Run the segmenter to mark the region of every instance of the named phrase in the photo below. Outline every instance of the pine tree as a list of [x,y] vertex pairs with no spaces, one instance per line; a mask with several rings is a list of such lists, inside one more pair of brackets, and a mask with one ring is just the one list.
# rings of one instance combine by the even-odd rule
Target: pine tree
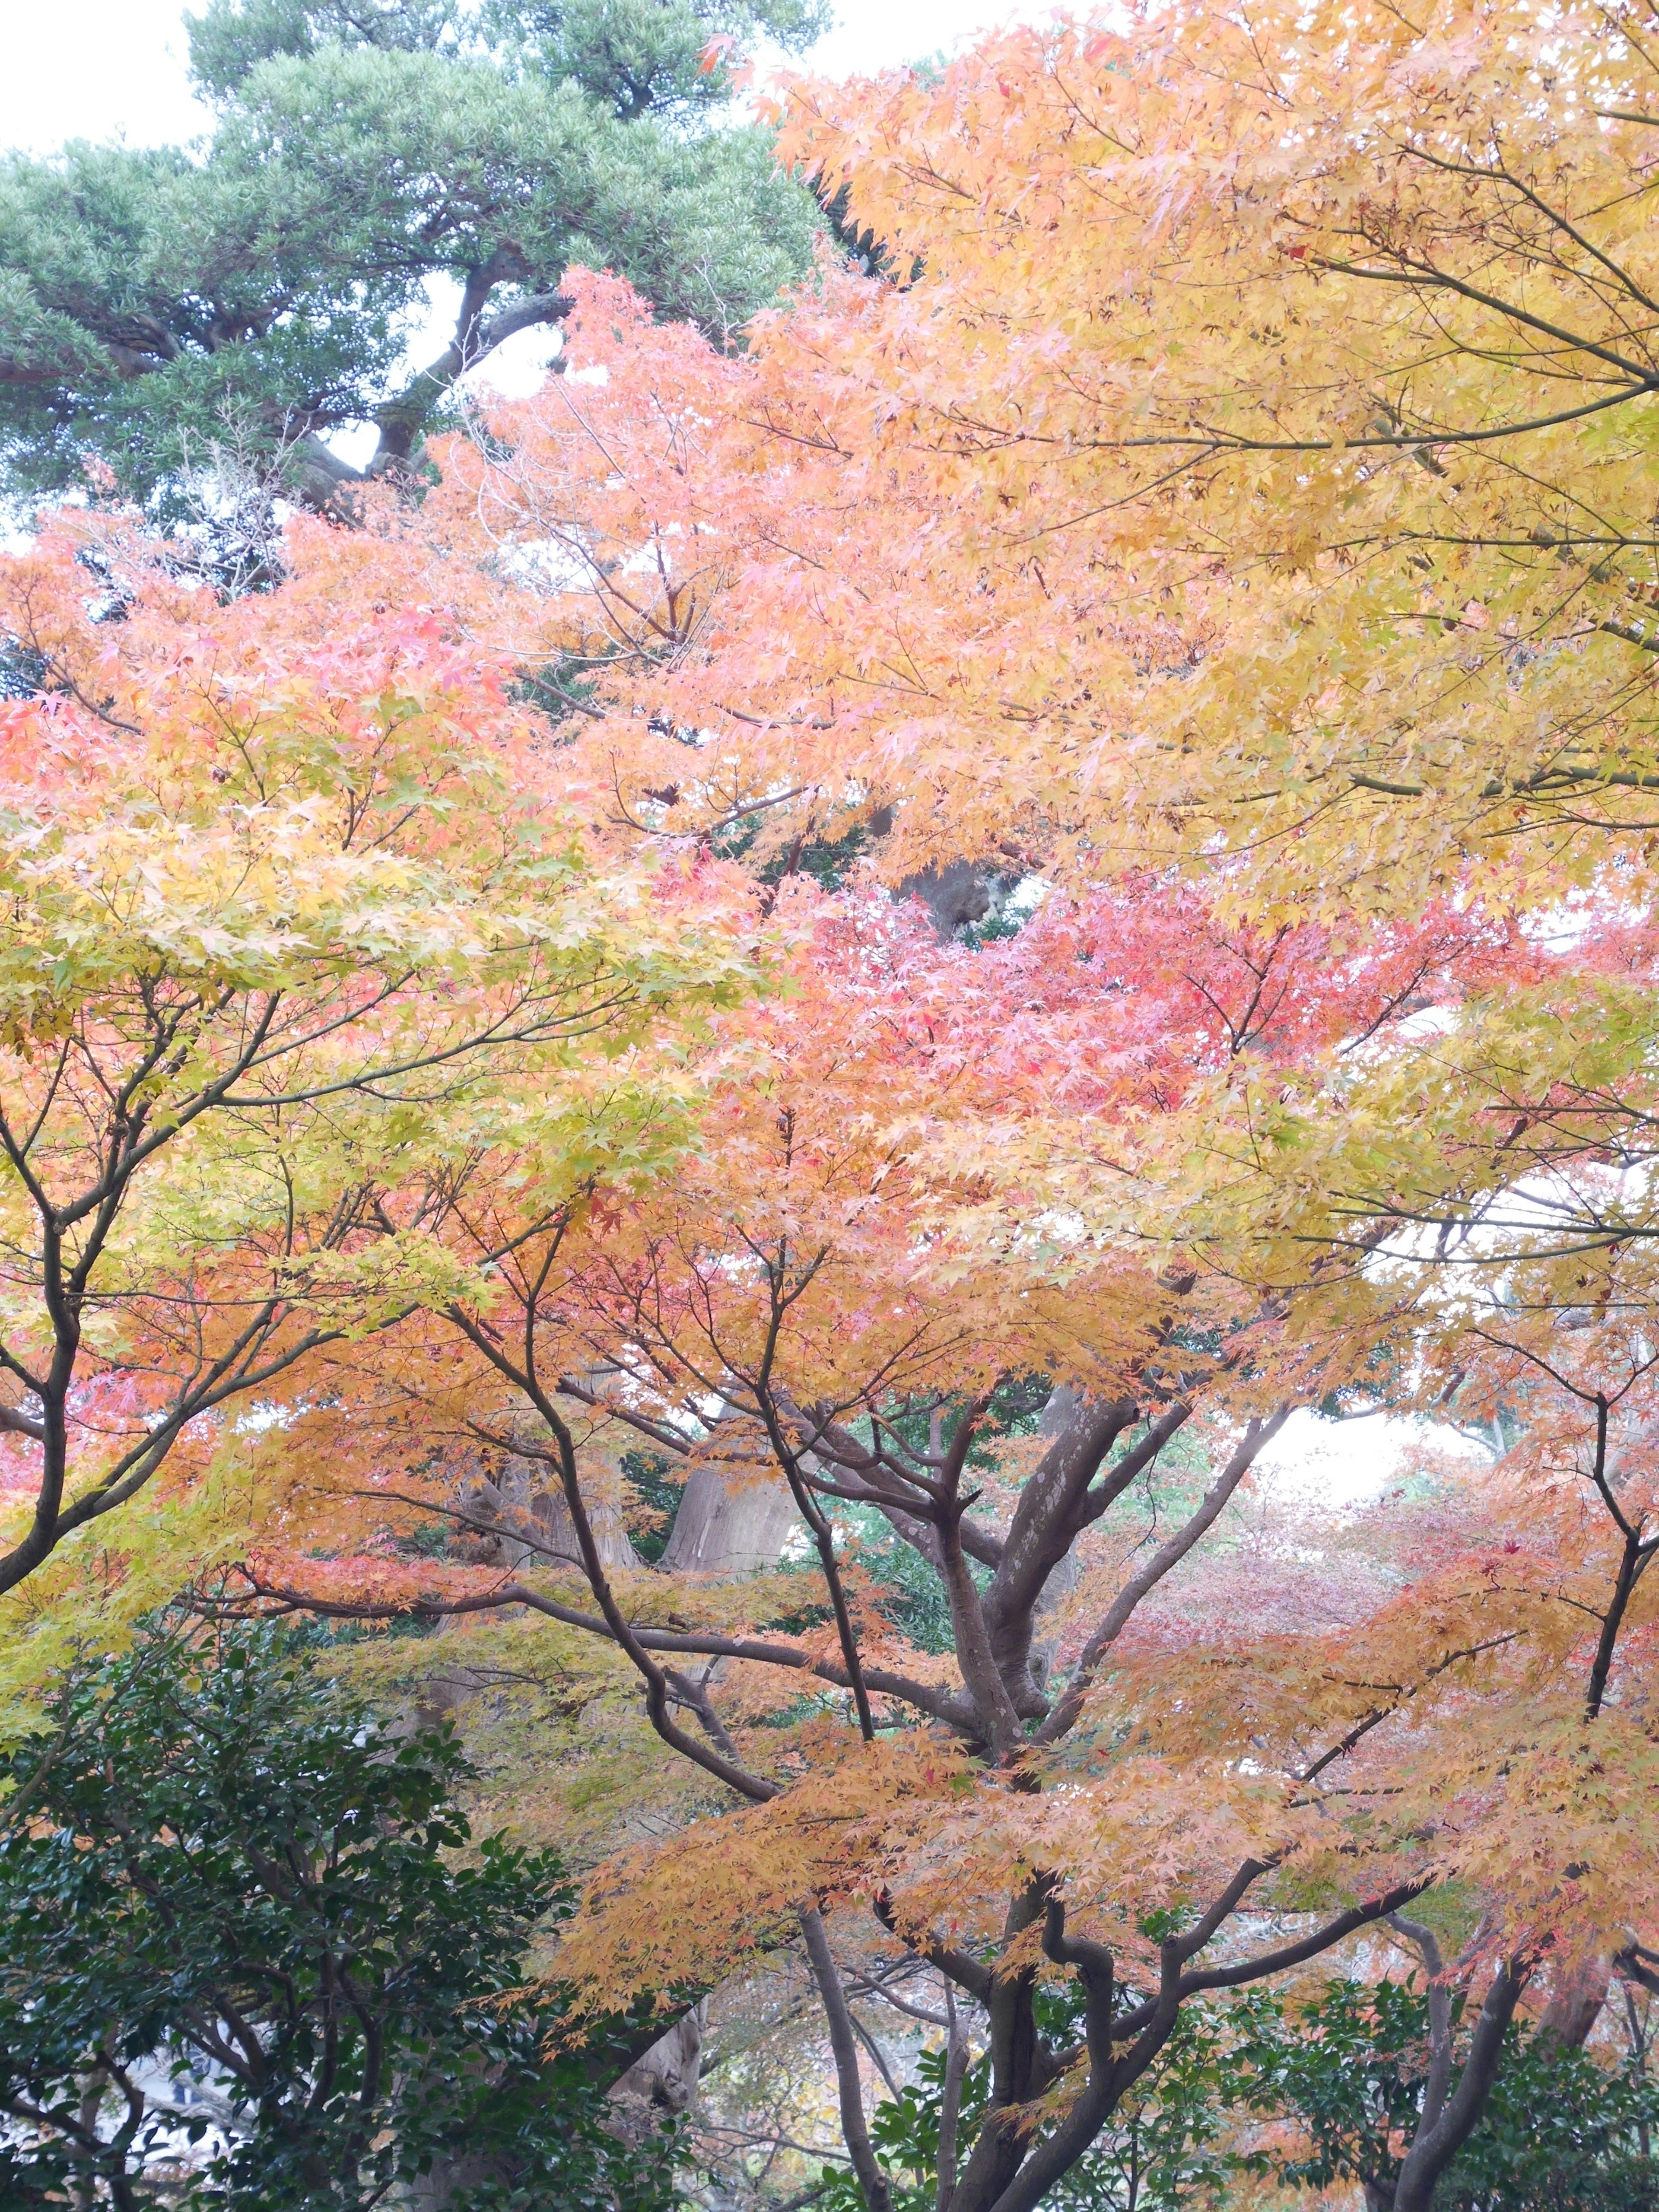
[[[823,27],[820,0],[580,0],[573,9],[534,0],[211,0],[189,25],[193,77],[218,114],[210,142],[197,150],[72,143],[46,161],[16,154],[0,165],[0,454],[14,494],[42,494],[86,483],[167,504],[185,476],[227,444],[266,467],[279,454],[289,485],[314,506],[334,501],[356,474],[323,442],[331,430],[371,420],[380,433],[369,474],[410,467],[455,379],[520,329],[558,322],[569,307],[559,281],[569,264],[615,266],[668,315],[691,319],[723,343],[806,263],[818,217],[810,194],[777,172],[767,131],[728,121],[726,53],[736,38],[764,34],[798,46]],[[452,343],[411,379],[406,343],[434,278],[461,287]]]

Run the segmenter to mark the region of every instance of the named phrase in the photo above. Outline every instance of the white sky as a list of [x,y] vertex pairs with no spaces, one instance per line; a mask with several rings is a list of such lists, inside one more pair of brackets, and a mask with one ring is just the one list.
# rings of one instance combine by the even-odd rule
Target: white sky
[[1313,1506],[1346,1510],[1370,1503],[1402,1478],[1421,1446],[1478,1463],[1489,1456],[1477,1443],[1448,1426],[1414,1418],[1380,1415],[1340,1420],[1327,1420],[1309,1408],[1297,1409],[1255,1463],[1256,1475],[1287,1494]]
[[[134,145],[186,141],[207,127],[210,118],[190,97],[185,70],[186,44],[176,0],[5,0],[0,8],[4,93],[0,143],[45,153],[72,136],[99,140],[123,136]],[[1050,0],[840,0],[837,26],[809,56],[810,65],[835,75],[896,66],[952,46],[978,29],[1016,15],[1042,19],[1053,11]]]

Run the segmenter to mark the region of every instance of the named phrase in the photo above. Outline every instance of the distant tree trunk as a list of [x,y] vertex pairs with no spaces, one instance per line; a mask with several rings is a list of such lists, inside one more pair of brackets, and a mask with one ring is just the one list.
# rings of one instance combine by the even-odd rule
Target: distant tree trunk
[[1552,1993],[1539,2022],[1539,2038],[1564,2049],[1579,2049],[1585,2044],[1606,2002],[1612,1978],[1613,1958],[1593,1948],[1566,1962],[1554,1979]]
[[647,2138],[662,2113],[679,2114],[688,2111],[696,2094],[707,2021],[707,1999],[691,2007],[613,2083],[607,2094],[618,2107],[613,2129],[623,2140],[636,2143]]
[[895,896],[900,901],[913,897],[919,899],[929,908],[938,936],[947,943],[991,913],[998,902],[999,880],[968,859],[957,858],[940,866],[931,864],[924,870],[902,879]]
[[704,1463],[691,1468],[660,1565],[665,1571],[735,1575],[776,1566],[789,1534],[801,1524],[792,1496],[781,1475],[732,1484],[714,1466]]
[[[589,1496],[586,1480],[581,1486],[602,1565],[607,1568],[639,1569],[642,1565],[632,1544],[619,1501]],[[532,1508],[540,1535],[573,1561],[579,1561],[576,1537],[562,1488],[540,1488],[532,1498]]]
[[[500,1526],[471,1535],[480,1558],[514,1572],[537,1562],[556,1566],[562,1561],[580,1570],[580,1558],[563,1492],[544,1461],[515,1453],[506,1458],[495,1480],[480,1473],[467,1484],[459,1501],[461,1511],[473,1522],[498,1522]],[[603,1565],[608,1568],[638,1569],[641,1565],[630,1540],[620,1498],[584,1469],[582,1488]]]
[[[606,2124],[619,2140],[635,2147],[647,2142],[666,2114],[677,2115],[689,2109],[696,2094],[707,2020],[707,2000],[689,2008],[611,2087],[608,2093],[616,2107],[614,2118]],[[389,2202],[408,2212],[447,2212],[462,2195],[470,2197],[485,2184],[533,2181],[534,2176],[511,2173],[501,2161],[464,2157],[437,2159],[428,2172],[395,2191]]]
[[[1056,1654],[1061,1614],[1075,1595],[1081,1577],[1075,1542],[1049,1574],[1033,1609],[1032,1641],[1029,1664],[1032,1683],[1046,1694]],[[1046,1446],[1065,1435],[1082,1405],[1079,1394],[1064,1384],[1052,1390],[1039,1423],[1038,1436]]]

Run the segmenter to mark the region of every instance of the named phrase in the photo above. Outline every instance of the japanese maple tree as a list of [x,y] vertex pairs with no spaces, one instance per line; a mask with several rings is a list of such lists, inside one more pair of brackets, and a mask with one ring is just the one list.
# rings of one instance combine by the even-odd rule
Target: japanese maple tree
[[3,582],[15,628],[33,639],[43,684],[3,708],[4,1015],[0,1088],[8,1522],[0,1589],[20,1584],[65,1540],[132,1500],[174,1456],[198,1462],[227,1438],[226,1410],[270,1389],[324,1345],[354,1340],[422,1304],[449,1262],[429,1242],[383,1235],[376,1189],[420,1160],[461,1179],[471,1158],[504,1140],[556,1154],[568,1178],[673,1144],[675,1093],[619,1062],[665,1012],[744,988],[751,967],[711,907],[584,854],[580,823],[542,777],[489,657],[459,651],[418,619],[366,619],[319,648],[267,600],[216,614],[173,592],[150,612],[131,607],[88,690],[41,649],[55,635],[93,658],[101,641],[81,605],[85,577],[64,543],[13,560]]
[[[844,1971],[857,1947],[927,1961],[989,2024],[988,2099],[940,2201],[952,2212],[1025,2212],[1065,2177],[1199,1996],[1305,1964],[1434,1890],[1470,1909],[1459,1975],[1484,2026],[1445,2110],[1472,2125],[1516,2009],[1600,1959],[1653,1972],[1656,1771],[1650,1732],[1652,1013],[1649,62],[1633,18],[1446,5],[1416,27],[1391,9],[1156,13],[1128,29],[1009,33],[942,74],[781,94],[786,143],[873,234],[873,269],[834,264],[727,356],[600,276],[569,276],[571,374],[452,446],[421,505],[368,504],[354,534],[296,521],[279,591],[205,613],[151,563],[121,624],[89,620],[59,565],[15,570],[7,623],[34,657],[27,731],[71,730],[94,765],[30,787],[20,884],[65,822],[101,857],[143,811],[136,884],[184,836],[193,916],[222,843],[258,886],[298,839],[311,910],[283,879],[241,938],[192,953],[187,1106],[158,1108],[181,1186],[157,1184],[164,1266],[121,1296],[134,1344],[231,1346],[268,1419],[240,1445],[270,1504],[219,1604],[554,1627],[616,1662],[702,1817],[605,1860],[561,1954],[593,2010],[710,1985],[762,1946],[804,1942],[823,2006],[847,2148],[872,2212],[890,2195],[865,2107]],[[1426,1410],[1488,1437],[1492,1459],[1275,1548],[1239,1536],[1253,1468],[1296,1407]],[[641,1565],[638,1452],[726,1495],[782,1498],[806,1573]],[[938,1588],[945,1650],[907,1638],[847,1529],[873,1516]],[[912,902],[957,867],[1020,891],[1017,934],[970,945]],[[184,1376],[126,1418],[143,1465],[198,1370],[147,1348],[111,1374]],[[234,1056],[273,993],[298,1024],[292,1061],[256,1085]],[[1426,2204],[1459,2144],[1436,2117],[1401,2159],[1398,2210]],[[20,1050],[19,1094],[84,1116],[82,1092]],[[1073,1992],[1081,2039],[1044,2040],[1043,1980]],[[1202,1480],[1158,1488],[1181,1437],[1203,1440]],[[27,1286],[50,1315],[49,1254]]]

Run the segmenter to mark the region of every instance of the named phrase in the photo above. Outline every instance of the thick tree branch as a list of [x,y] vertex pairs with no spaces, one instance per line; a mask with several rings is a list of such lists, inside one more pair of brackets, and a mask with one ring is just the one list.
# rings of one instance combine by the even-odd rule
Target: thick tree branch
[[1290,1413],[1286,1407],[1264,1420],[1252,1419],[1219,1474],[1189,1520],[1126,1583],[1085,1648],[1069,1683],[1048,1718],[1036,1734],[1037,1742],[1055,1743],[1075,1724],[1103,1658],[1145,1598],[1188,1555],[1216,1520],[1261,1449],[1277,1435]]
[[[515,1579],[464,1596],[445,1599],[431,1594],[409,1601],[357,1601],[328,1598],[269,1579],[244,1562],[234,1570],[252,1598],[293,1612],[311,1612],[319,1617],[347,1620],[444,1619],[522,1606],[551,1620],[610,1641],[617,1641],[605,1618],[562,1603],[542,1590]],[[833,1662],[768,1639],[662,1629],[630,1622],[630,1632],[642,1649],[660,1655],[730,1658],[804,1673],[843,1689],[851,1688],[844,1668]],[[865,1668],[865,1680],[875,1692],[904,1702],[964,1734],[973,1729],[974,1716],[962,1700],[886,1669]],[[496,1534],[500,1523],[472,1521],[453,1509],[434,1509],[465,1525]],[[563,1559],[550,1546],[549,1556]],[[515,1526],[503,1533],[521,1534]]]
[[1504,2037],[1528,1978],[1528,1968],[1520,1960],[1515,1958],[1500,1964],[1481,2009],[1455,2089],[1431,2124],[1426,2109],[1403,2161],[1395,2191],[1394,2212],[1431,2212],[1437,2181],[1480,2121],[1501,2063]]
[[380,440],[366,473],[374,477],[408,462],[437,403],[464,374],[520,331],[561,321],[574,308],[574,298],[556,289],[529,295],[486,320],[484,312],[489,298],[498,283],[527,282],[533,274],[521,248],[511,240],[498,246],[488,261],[468,271],[453,335],[447,348],[410,381],[402,392],[375,411]]

